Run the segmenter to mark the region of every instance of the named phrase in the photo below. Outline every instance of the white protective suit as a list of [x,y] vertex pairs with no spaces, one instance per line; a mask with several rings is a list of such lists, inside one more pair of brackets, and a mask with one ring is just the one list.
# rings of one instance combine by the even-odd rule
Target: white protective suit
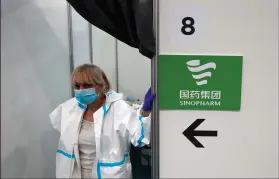
[[[140,114],[140,109],[136,111],[122,99],[123,95],[111,90],[106,95],[106,103],[98,110],[94,114],[94,122],[96,146],[96,161],[93,167],[92,174],[93,178],[132,178],[129,154],[130,145],[132,144],[139,147],[150,144],[150,129],[151,123],[150,116],[146,117],[142,117]],[[56,178],[72,178],[73,176],[74,162],[80,167],[78,143],[78,137],[83,115],[87,106],[79,103],[73,98],[58,106],[49,116],[53,127],[61,133],[56,158]]]

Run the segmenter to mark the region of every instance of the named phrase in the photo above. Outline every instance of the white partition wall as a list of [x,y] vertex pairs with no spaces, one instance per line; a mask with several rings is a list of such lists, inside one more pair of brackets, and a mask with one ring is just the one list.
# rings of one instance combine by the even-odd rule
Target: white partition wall
[[117,56],[117,52],[116,39],[110,35],[103,31],[90,24],[79,14],[71,6],[69,19],[70,21],[71,34],[72,42],[70,38],[70,41],[73,49],[72,54],[73,68],[74,68],[85,63],[92,63],[98,66],[103,69],[111,83],[112,88],[117,91]]
[[[212,110],[192,109],[186,106],[187,110],[160,109],[160,178],[217,178],[221,177],[228,178],[278,178],[279,167],[278,162],[278,62],[278,0],[171,0],[161,0],[159,7],[160,55],[166,54],[171,55],[209,55],[215,56],[222,55],[226,57],[220,59],[220,63],[231,63],[232,59],[227,61],[226,56],[243,56],[242,66],[241,85],[241,102],[239,110],[216,109]],[[211,130],[219,132],[216,138],[203,136],[196,138],[205,148],[198,148],[181,133],[198,119],[206,119],[196,130]],[[191,17],[194,21],[193,26],[195,30],[193,34],[182,33],[181,29],[183,25],[181,20],[186,17]],[[180,76],[180,67],[177,74],[175,87],[181,85],[192,84],[191,80],[187,81]],[[232,81],[241,72],[233,66],[229,69]],[[166,94],[160,85],[164,86],[167,76],[163,74],[164,78],[159,80],[159,90]],[[216,78],[217,72],[220,68],[217,62],[216,75],[212,71],[212,75],[208,80],[208,84]],[[164,100],[172,101],[164,95],[164,99],[160,98],[160,107]],[[185,62],[181,63],[188,70],[186,63],[187,57],[185,56]],[[169,65],[170,70],[163,73],[171,73],[173,65]],[[192,75],[184,77],[186,79],[192,79]],[[168,95],[172,96],[174,91],[170,90]],[[159,64],[165,65],[162,58]],[[200,60],[194,57],[190,60]],[[172,60],[179,60],[177,57]],[[175,95],[179,96],[179,92]]]
[[92,63],[100,67],[106,74],[111,83],[112,88],[117,91],[117,72],[116,65],[117,61],[116,56],[117,56],[116,39],[110,35],[103,31],[90,24],[79,14],[71,7],[70,17],[71,23],[72,38],[73,58],[73,66],[74,68],[85,63]]
[[151,84],[151,60],[145,57],[139,53],[138,49],[134,48],[131,47],[119,41],[118,42],[117,51],[118,51],[117,55],[118,61],[118,73],[119,91],[123,93],[128,96],[142,100],[143,100],[145,94],[148,89],[150,88]]
[[91,63],[90,54],[90,40],[89,35],[90,31],[89,24],[87,21],[70,6],[71,10],[70,9],[71,15],[70,17],[69,17],[72,22],[72,27],[71,25],[72,30],[72,34],[73,62],[73,67],[76,67],[82,64],[87,63]]
[[67,26],[67,10],[66,1],[46,0],[2,0],[1,3],[1,178],[55,178],[55,158],[59,135],[52,127],[48,116],[50,112],[62,102],[71,97],[70,82],[70,71]]
[[117,91],[117,81],[116,56],[116,39],[110,35],[94,26],[92,26],[92,40],[93,60],[93,64],[97,65],[102,69],[103,69],[111,83],[112,88],[116,91]]

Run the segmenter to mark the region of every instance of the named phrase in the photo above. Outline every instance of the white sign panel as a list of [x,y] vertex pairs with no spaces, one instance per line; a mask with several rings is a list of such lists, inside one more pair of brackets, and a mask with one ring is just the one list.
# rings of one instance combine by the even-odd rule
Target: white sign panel
[[[207,55],[215,55],[222,54],[243,56],[241,111],[230,112],[226,111],[186,110],[160,110],[160,178],[215,178],[219,177],[230,178],[242,177],[256,178],[278,178],[278,78],[278,0],[160,0],[160,27],[160,55],[186,55],[190,54]],[[187,27],[186,31],[182,30],[186,23]],[[178,81],[178,85],[186,82]],[[197,135],[194,139],[190,135]],[[208,131],[208,133],[199,131]],[[203,136],[208,134],[209,137]]]

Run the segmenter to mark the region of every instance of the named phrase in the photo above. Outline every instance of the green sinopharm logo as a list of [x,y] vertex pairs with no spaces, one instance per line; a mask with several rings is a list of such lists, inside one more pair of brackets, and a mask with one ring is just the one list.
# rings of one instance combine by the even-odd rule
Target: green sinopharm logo
[[240,110],[241,100],[242,65],[243,57],[239,56],[204,55],[160,55],[159,68],[160,109],[164,110],[165,109],[173,110],[177,109],[210,110]]
[[[186,63],[188,67],[189,71],[193,72],[192,77],[196,80],[196,84],[200,86],[200,85],[204,85],[207,84],[207,79],[204,78],[209,77],[211,77],[212,73],[208,70],[211,69],[216,69],[216,63],[212,62],[207,63],[202,65],[200,64],[200,60],[191,60],[187,62]],[[193,74],[196,73],[198,74]],[[207,71],[204,71],[205,70]]]

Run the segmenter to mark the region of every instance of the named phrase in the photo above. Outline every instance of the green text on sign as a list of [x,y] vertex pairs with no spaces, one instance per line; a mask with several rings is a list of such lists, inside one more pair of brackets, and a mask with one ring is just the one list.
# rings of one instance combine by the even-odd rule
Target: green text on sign
[[204,55],[203,55],[160,55],[159,64],[160,110],[224,110],[235,111],[240,110],[241,102],[242,65],[243,57],[239,56]]

